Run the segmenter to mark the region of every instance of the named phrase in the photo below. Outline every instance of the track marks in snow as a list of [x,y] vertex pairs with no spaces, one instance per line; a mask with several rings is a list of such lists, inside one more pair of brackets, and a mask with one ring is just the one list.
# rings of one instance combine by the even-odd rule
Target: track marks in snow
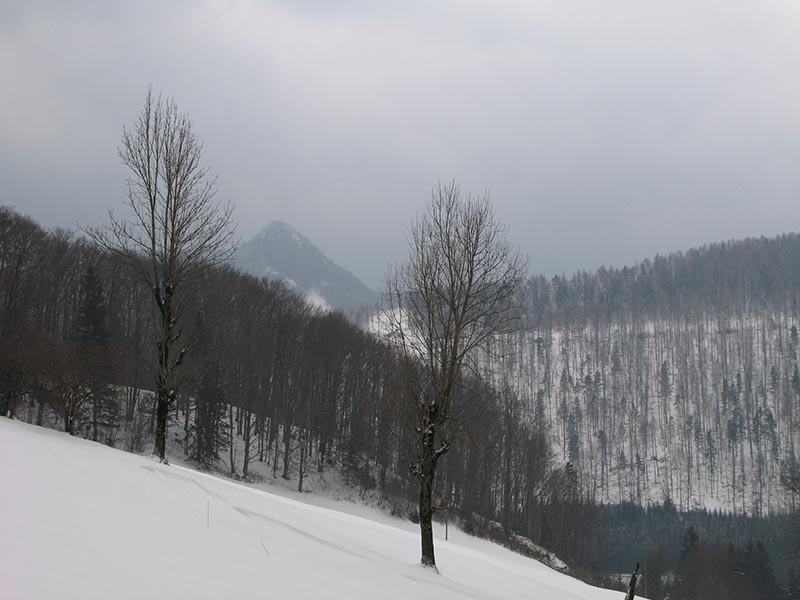
[[158,468],[148,465],[140,465],[141,468],[158,475],[168,480],[172,480],[190,484],[199,489],[208,495],[221,501],[227,503],[227,499],[221,495],[211,490],[193,478],[177,474],[162,468]]
[[249,518],[260,520],[273,524],[277,524],[288,530],[298,534],[317,543],[330,547],[338,551],[360,559],[372,562],[372,558],[364,554],[357,552],[331,540],[319,536],[279,520],[257,512],[234,506],[233,509],[239,513]]

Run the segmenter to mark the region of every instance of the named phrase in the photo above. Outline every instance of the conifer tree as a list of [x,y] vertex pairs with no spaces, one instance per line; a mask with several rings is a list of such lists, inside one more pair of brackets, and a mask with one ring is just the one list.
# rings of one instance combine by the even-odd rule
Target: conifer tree
[[203,468],[208,469],[220,458],[219,449],[225,441],[225,425],[224,421],[226,406],[223,396],[223,385],[220,365],[216,362],[212,362],[205,370],[197,390],[195,405],[195,417],[190,430],[191,441],[190,446],[190,459]]

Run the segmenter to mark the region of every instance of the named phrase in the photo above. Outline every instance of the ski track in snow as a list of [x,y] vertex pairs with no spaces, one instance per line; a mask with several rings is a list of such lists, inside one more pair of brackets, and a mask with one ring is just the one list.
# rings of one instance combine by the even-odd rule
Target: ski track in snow
[[372,562],[372,559],[368,556],[349,549],[342,545],[309,532],[303,529],[281,521],[260,513],[237,507],[232,508],[248,518],[254,518],[282,527],[298,534],[316,543],[321,544],[362,560]]
[[194,479],[180,475],[163,468],[159,468],[149,465],[142,465],[141,468],[154,473],[168,480],[184,482],[199,489],[206,494],[219,500],[225,501],[224,497],[212,491]]
[[221,599],[282,597],[339,599],[492,600],[618,600],[622,593],[594,588],[534,561],[451,528],[450,541],[436,540],[438,574],[419,565],[419,526],[358,505],[348,506],[348,513],[306,503],[314,498],[289,498],[175,465],[166,465],[57,432],[0,418],[0,504],[0,599],[114,599],[164,598]]

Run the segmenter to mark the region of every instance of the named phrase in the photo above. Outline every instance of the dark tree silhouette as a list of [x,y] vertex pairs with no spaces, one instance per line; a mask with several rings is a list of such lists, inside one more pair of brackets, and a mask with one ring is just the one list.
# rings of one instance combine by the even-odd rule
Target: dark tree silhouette
[[162,462],[167,462],[165,445],[168,413],[177,398],[176,383],[177,371],[184,359],[188,344],[182,337],[180,294],[204,269],[220,264],[231,256],[233,249],[232,205],[220,205],[215,196],[215,179],[209,178],[208,169],[201,164],[202,145],[188,116],[179,112],[175,101],[155,97],[151,88],[147,93],[144,106],[132,130],[124,130],[119,155],[130,172],[126,204],[131,213],[128,220],[119,220],[112,213],[110,227],[90,229],[88,233],[102,247],[123,258],[150,288],[160,317],[156,341],[157,357],[156,388],[156,434],[154,452]]
[[442,425],[447,421],[456,389],[464,375],[464,369],[475,366],[478,352],[496,333],[509,329],[516,316],[513,310],[517,292],[525,271],[525,263],[504,238],[503,228],[496,220],[488,197],[463,199],[455,182],[435,187],[427,210],[412,226],[409,237],[410,253],[408,260],[389,275],[387,289],[387,313],[391,337],[402,354],[416,365],[409,370],[417,416],[417,456],[412,470],[420,483],[419,508],[422,565],[435,567],[432,526],[434,477],[439,460],[449,449],[448,439],[439,439]]

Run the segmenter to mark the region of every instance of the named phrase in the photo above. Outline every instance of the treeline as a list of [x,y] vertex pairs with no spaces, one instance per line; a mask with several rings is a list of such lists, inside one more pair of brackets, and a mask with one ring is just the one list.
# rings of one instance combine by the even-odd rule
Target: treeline
[[[170,453],[179,452],[205,469],[223,469],[236,477],[251,478],[257,472],[294,481],[301,491],[310,471],[340,470],[349,481],[382,494],[400,513],[412,516],[417,484],[408,471],[415,460],[415,403],[408,398],[408,371],[415,368],[379,339],[336,313],[320,313],[281,283],[250,277],[228,268],[214,268],[192,276],[196,284],[178,298],[186,356],[180,375],[178,399],[170,416]],[[145,451],[153,435],[156,316],[151,290],[136,280],[119,260],[65,230],[44,231],[35,222],[7,208],[0,208],[0,409],[4,414],[133,451]],[[569,559],[579,561],[591,530],[592,510],[574,468],[554,467],[544,427],[524,410],[524,401],[509,388],[495,388],[469,374],[459,381],[451,418],[441,432],[451,449],[441,462],[433,498],[438,508],[474,524],[479,521],[500,522],[507,531],[521,533]]]
[[796,463],[800,431],[800,369],[798,364],[800,285],[800,235],[724,243],[645,261],[636,266],[548,279],[532,277],[525,292],[526,328],[502,341],[498,349],[505,367],[499,379],[509,381],[538,421],[544,422],[559,459],[574,463],[592,499],[603,503],[632,502],[645,507],[671,498],[682,511],[717,505],[733,512],[760,515],[786,511],[788,499],[780,483],[780,472]]
[[733,600],[793,600],[797,598],[796,571],[792,571],[784,584],[780,584],[773,569],[767,549],[761,541],[755,542],[749,541],[740,545],[732,542],[726,543],[707,538],[691,524],[685,530],[677,547],[677,559],[671,561],[662,550],[656,550],[648,556],[640,591],[653,600],[663,600],[670,598],[677,600],[703,600],[713,598],[723,598]]
[[796,304],[800,282],[800,235],[792,233],[769,238],[764,237],[710,244],[689,250],[644,260],[637,265],[618,268],[602,267],[595,272],[580,272],[568,277],[556,276],[549,280],[541,276],[532,278],[527,293],[535,321],[559,320],[563,325],[585,318],[664,318],[668,316],[682,317],[688,312],[702,313],[708,310],[733,310],[745,312],[767,306],[784,310]]
[[644,565],[649,556],[661,555],[664,562],[670,566],[669,570],[674,572],[679,558],[680,541],[687,528],[691,526],[706,539],[725,545],[732,544],[743,547],[755,540],[763,542],[778,575],[785,576],[794,559],[794,518],[788,515],[772,517],[753,517],[708,510],[680,512],[669,500],[663,504],[644,508],[628,503],[600,506],[597,511],[595,525],[595,534],[589,542],[587,553],[589,559],[601,572],[620,573],[627,571],[639,560]]

